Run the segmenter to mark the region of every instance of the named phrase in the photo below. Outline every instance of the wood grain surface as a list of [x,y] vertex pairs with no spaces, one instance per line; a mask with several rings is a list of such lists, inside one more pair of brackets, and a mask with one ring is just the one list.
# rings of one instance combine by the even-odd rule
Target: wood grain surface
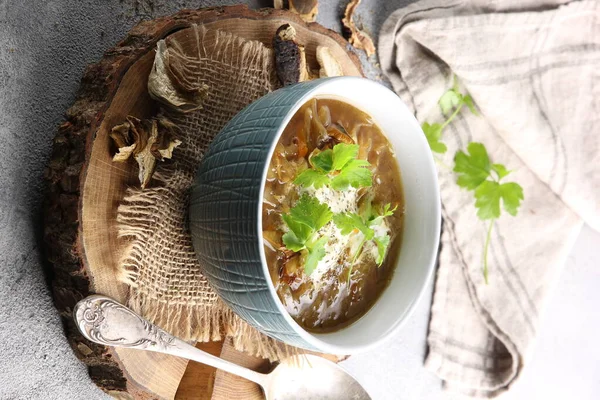
[[[283,23],[291,23],[298,31],[298,41],[306,46],[308,64],[316,64],[315,52],[318,45],[328,46],[347,75],[362,75],[360,65],[355,55],[347,50],[345,41],[337,34],[315,23],[307,24],[294,14],[283,10],[266,9],[254,11],[243,6],[193,10],[184,10],[174,15],[140,23],[114,48],[107,51],[98,63],[89,65],[84,74],[76,101],[66,114],[66,121],[60,125],[53,143],[53,151],[46,175],[49,185],[45,209],[44,239],[47,257],[53,266],[52,288],[55,303],[61,314],[68,339],[76,355],[88,365],[90,376],[102,389],[121,398],[158,399],[208,399],[215,385],[213,379],[227,381],[228,377],[219,377],[213,369],[170,356],[133,350],[108,348],[88,342],[79,334],[72,321],[71,311],[76,302],[91,293],[102,293],[125,303],[129,288],[119,281],[116,268],[125,244],[116,234],[116,209],[127,186],[136,183],[136,172],[125,165],[111,162],[111,144],[108,137],[109,129],[131,113],[139,117],[152,116],[157,107],[147,94],[147,79],[153,60],[156,41],[195,24],[203,24],[210,29],[222,29],[249,39],[259,40],[270,46],[274,31]],[[226,343],[208,343],[199,345],[203,349],[226,358],[245,360],[257,368],[262,368],[262,360],[245,359]]]

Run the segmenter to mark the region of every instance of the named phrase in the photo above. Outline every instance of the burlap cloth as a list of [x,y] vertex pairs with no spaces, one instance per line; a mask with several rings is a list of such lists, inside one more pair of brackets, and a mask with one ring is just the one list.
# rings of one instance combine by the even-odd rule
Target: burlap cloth
[[183,142],[174,152],[172,164],[159,163],[150,187],[143,189],[130,187],[118,208],[119,235],[131,240],[121,262],[121,279],[130,286],[129,306],[141,315],[184,340],[207,341],[231,337],[235,348],[250,354],[274,360],[287,356],[295,350],[263,335],[237,317],[218,297],[209,285],[195,256],[187,223],[189,194],[196,170],[210,142],[225,124],[239,111],[254,100],[277,88],[278,82],[274,73],[272,51],[259,42],[246,40],[221,31],[208,31],[203,27],[192,26],[187,35],[177,41],[172,36],[160,42],[149,84],[150,94],[166,102],[160,112],[178,125],[181,131],[177,137]]
[[425,365],[443,379],[446,387],[471,396],[492,397],[504,392],[517,380],[530,358],[536,339],[544,306],[583,222],[600,230],[600,2],[572,2],[562,1],[428,0],[416,3],[393,13],[385,23],[380,34],[379,51],[382,67],[396,91],[415,112],[418,120],[438,122],[443,120],[436,102],[443,92],[452,85],[452,75],[456,74],[479,108],[481,117],[463,111],[444,131],[443,139],[449,147],[443,161],[450,164],[457,149],[463,149],[472,141],[484,143],[493,162],[505,163],[513,172],[509,177],[523,185],[525,198],[517,217],[503,215],[494,225],[489,255],[489,285],[485,284],[482,274],[482,256],[487,226],[476,217],[473,196],[456,185],[456,176],[449,170],[439,168],[444,224],[439,269],[437,275],[428,336],[429,353]]

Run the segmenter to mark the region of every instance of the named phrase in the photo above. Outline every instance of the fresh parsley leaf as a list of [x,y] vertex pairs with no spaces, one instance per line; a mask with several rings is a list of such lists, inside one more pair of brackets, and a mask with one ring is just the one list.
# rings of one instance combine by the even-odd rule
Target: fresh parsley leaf
[[447,147],[444,143],[439,141],[442,131],[442,125],[438,123],[431,124],[427,123],[422,124],[422,129],[426,137],[428,143],[432,152],[443,154],[447,151]]
[[329,149],[310,157],[310,162],[312,166],[327,173],[331,172],[333,169],[333,151]]
[[[478,217],[482,220],[490,220],[484,247],[483,266],[483,272],[486,284],[488,281],[488,273],[487,256],[494,220],[500,217],[501,211],[501,201],[504,208],[511,215],[515,216],[524,197],[522,187],[515,182],[505,183],[500,183],[511,171],[501,164],[491,164],[486,149],[482,143],[470,143],[467,148],[467,153],[459,150],[455,155],[454,160],[455,164],[453,169],[457,174],[457,183],[459,187],[474,191],[475,203]],[[445,92],[438,101],[441,111],[446,117],[444,123],[423,123],[422,128],[432,152],[437,153],[445,153],[448,149],[440,139],[443,131],[461,111],[465,105],[475,115],[479,115],[471,95],[460,92],[458,81],[455,75],[453,87]],[[380,222],[381,217],[372,217],[369,225]],[[381,249],[378,241],[378,248],[381,259]],[[438,160],[442,166],[446,166],[442,161]]]
[[345,165],[338,175],[335,176],[331,181],[331,187],[335,190],[345,190],[351,186],[355,188],[366,187],[372,186],[372,172],[366,167],[370,166],[369,161],[354,159]]
[[439,105],[443,114],[446,115],[454,108],[459,106],[459,105],[463,104],[464,100],[462,95],[458,92],[457,88],[453,87],[444,93],[438,102]]
[[315,189],[318,189],[329,184],[331,180],[324,172],[309,168],[305,170],[296,177],[294,184],[306,187],[314,186]]
[[460,109],[465,104],[474,115],[479,115],[474,105],[472,97],[468,94],[461,94],[456,77],[455,79],[453,87],[445,92],[438,101],[440,107],[443,114],[448,115],[452,109]]
[[383,207],[383,211],[380,215],[376,215],[374,214],[370,217],[369,226],[372,226],[377,225],[381,223],[385,217],[393,215],[397,208],[397,204],[393,209],[391,209],[391,205],[392,204],[388,203]]
[[486,180],[477,187],[475,191],[475,200],[476,198],[475,206],[478,210],[477,214],[480,219],[485,220],[497,218],[500,216],[500,198],[501,196],[498,183],[493,181],[488,181]]
[[384,207],[383,212],[381,215],[382,217],[391,216],[396,210],[398,206],[397,205],[392,209],[391,210],[391,205],[390,203],[386,203]]
[[475,107],[472,97],[468,94],[464,96],[463,97],[463,102],[475,116],[478,116],[479,115]]
[[[345,213],[338,213],[333,216],[333,220],[338,229],[339,229],[343,235],[348,235],[353,232],[356,227],[355,221],[349,214]],[[362,219],[359,217],[360,223],[362,223]]]
[[[321,228],[331,220],[333,215],[327,204],[320,203],[317,198],[304,194],[300,198],[293,208],[290,210],[289,217],[298,223],[301,223],[309,227],[315,231]],[[291,225],[289,229],[293,229]]]
[[471,190],[475,189],[487,179],[490,173],[490,161],[486,149],[481,143],[471,142],[468,146],[469,156],[462,151],[457,152],[454,159],[455,162],[454,171],[458,173],[457,184],[461,187]]
[[356,144],[351,144],[339,143],[333,147],[333,170],[342,170],[348,163],[357,158],[359,150],[359,146]]
[[378,256],[376,261],[379,267],[382,264],[384,259],[385,259],[385,255],[390,242],[390,238],[389,234],[381,237],[375,237],[374,239],[377,245],[378,251]]
[[333,220],[336,225],[343,235],[347,235],[356,229],[363,233],[366,240],[371,240],[374,235],[373,229],[369,228],[362,218],[358,214],[354,213],[340,213],[333,216]]
[[442,154],[447,151],[447,147],[444,143],[440,141],[443,129],[452,121],[465,105],[470,109],[473,114],[478,115],[472,97],[468,94],[462,94],[459,89],[458,82],[455,76],[453,87],[447,90],[438,101],[442,114],[446,115],[446,120],[442,123],[436,123],[430,124],[426,122],[422,124],[422,128],[432,152]]
[[316,268],[320,260],[324,257],[326,253],[325,249],[325,245],[329,239],[326,237],[322,237],[308,247],[307,248],[307,254],[304,261],[304,270],[307,275],[311,275]]
[[516,183],[513,182],[501,184],[497,182],[487,180],[475,189],[475,195],[476,201],[475,205],[478,210],[477,214],[480,219],[485,220],[499,218],[501,213],[500,206],[500,199],[502,201],[504,208],[508,213],[514,216],[516,215],[521,202],[524,199],[522,187]]
[[[307,187],[313,186],[317,189],[329,184],[334,190],[344,190],[351,186],[356,188],[372,186],[372,174],[370,170],[365,168],[370,166],[369,161],[356,159],[359,151],[359,146],[354,144],[349,144],[341,143],[334,146],[333,150],[329,149],[318,153],[310,158],[310,163],[313,169],[308,169],[299,174],[294,181],[295,184]],[[332,178],[329,174],[339,170],[339,173]]]
[[498,176],[498,178],[499,180],[508,175],[511,171],[507,170],[504,165],[500,164],[493,164],[492,163],[491,168]]
[[295,252],[298,252],[306,248],[305,245],[305,240],[299,239],[295,233],[291,230],[287,232],[281,237],[286,248]]
[[282,218],[289,229],[282,237],[283,242],[288,249],[296,252],[303,251],[303,255],[305,272],[309,275],[313,272],[319,261],[325,256],[325,245],[329,238],[324,236],[319,238],[315,232],[332,220],[333,214],[326,204],[320,203],[318,199],[304,194],[297,202],[288,214],[283,214]]
[[303,248],[305,242],[309,239],[312,234],[314,230],[309,226],[300,221],[299,221],[294,218],[289,214],[282,214],[282,218],[288,227],[290,231],[283,235],[283,241],[287,248],[294,251],[298,251]]
[[348,280],[350,280],[352,270],[352,266],[356,261],[359,256],[366,241],[371,240],[375,240],[378,250],[377,263],[379,266],[383,262],[390,239],[389,235],[385,235],[380,237],[375,237],[375,231],[370,227],[380,222],[384,218],[393,214],[397,207],[391,208],[391,204],[384,205],[380,216],[374,216],[371,212],[371,205],[372,197],[365,200],[368,204],[368,216],[363,211],[362,216],[355,213],[338,213],[333,216],[333,221],[340,230],[342,234],[347,235],[355,231],[362,231],[363,237],[354,256],[349,271]]
[[511,216],[516,216],[519,207],[521,202],[524,198],[523,191],[522,187],[518,184],[514,182],[504,183],[505,184],[500,185],[500,190],[504,208]]

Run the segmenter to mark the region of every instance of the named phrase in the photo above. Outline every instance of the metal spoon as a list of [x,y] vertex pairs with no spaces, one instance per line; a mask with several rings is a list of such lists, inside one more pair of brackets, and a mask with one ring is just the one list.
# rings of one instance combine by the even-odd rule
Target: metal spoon
[[104,345],[153,351],[180,357],[206,364],[239,376],[254,382],[262,387],[267,400],[314,400],[318,399],[327,400],[341,399],[370,400],[370,396],[355,379],[335,363],[313,355],[304,355],[291,357],[284,360],[269,374],[259,373],[214,356],[198,349],[175,337],[147,321],[125,306],[106,296],[92,295],[77,303],[73,312],[77,327],[88,340]]

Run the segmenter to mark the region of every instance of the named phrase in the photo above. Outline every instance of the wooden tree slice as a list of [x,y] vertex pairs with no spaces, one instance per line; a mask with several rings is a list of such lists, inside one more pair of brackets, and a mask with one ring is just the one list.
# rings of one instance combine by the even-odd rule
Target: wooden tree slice
[[[149,117],[155,113],[157,106],[147,94],[147,78],[152,66],[156,42],[193,24],[202,24],[211,29],[220,29],[270,45],[275,30],[284,23],[291,23],[297,30],[297,40],[306,46],[307,62],[316,68],[316,46],[323,45],[329,47],[346,75],[363,75],[357,57],[346,49],[347,43],[339,35],[315,23],[306,24],[295,14],[282,10],[265,9],[254,11],[243,5],[196,10],[184,10],[174,15],[140,23],[115,47],[107,51],[100,62],[87,66],[75,104],[66,112],[66,121],[60,125],[54,141],[51,159],[46,174],[49,185],[45,216],[44,238],[47,256],[53,267],[52,287],[55,304],[61,313],[68,339],[77,356],[88,365],[91,378],[104,390],[118,398],[175,398],[200,399],[209,398],[215,371],[201,367],[188,368],[189,376],[183,377],[187,367],[187,361],[154,353],[108,348],[88,342],[78,332],[73,323],[71,312],[76,302],[91,293],[101,293],[125,302],[129,288],[118,280],[117,267],[125,243],[117,237],[116,210],[127,186],[136,184],[136,170],[123,164],[112,163],[108,133],[111,127],[123,121],[125,116]],[[220,344],[199,344],[214,354],[221,354]]]

